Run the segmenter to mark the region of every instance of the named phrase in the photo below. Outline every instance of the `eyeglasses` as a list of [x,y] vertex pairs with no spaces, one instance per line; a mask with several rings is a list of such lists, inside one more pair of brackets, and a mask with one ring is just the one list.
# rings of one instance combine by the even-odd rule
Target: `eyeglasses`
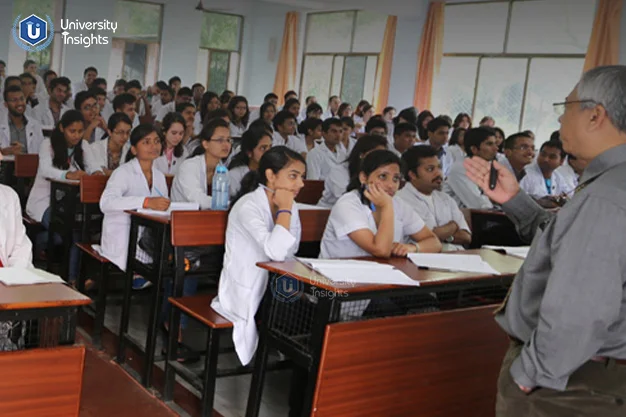
[[130,130],[113,130],[113,134],[114,133],[121,136],[129,136],[131,132]]
[[94,105],[86,105],[81,108],[85,111],[96,110],[98,109],[98,105],[96,104],[92,104]]
[[537,149],[536,147],[528,145],[521,145],[519,146],[513,147],[514,150],[528,151],[529,150],[536,151]]
[[221,145],[228,143],[228,144],[232,144],[232,142],[233,142],[231,138],[219,138],[217,139],[210,139],[210,141],[215,142]]
[[566,107],[568,104],[581,103],[592,103],[596,105],[600,103],[595,102],[597,101],[587,99],[589,100],[584,100],[566,101],[558,103],[553,103],[553,107],[555,112],[557,116],[560,116],[564,114]]

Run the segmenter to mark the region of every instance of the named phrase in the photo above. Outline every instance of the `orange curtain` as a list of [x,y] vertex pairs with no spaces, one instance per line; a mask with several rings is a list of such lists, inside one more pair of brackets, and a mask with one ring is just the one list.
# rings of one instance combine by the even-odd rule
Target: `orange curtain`
[[623,4],[623,0],[600,0],[598,4],[592,32],[588,48],[584,65],[584,71],[600,66],[609,65],[616,65],[619,61],[619,48],[621,17]]
[[394,52],[397,21],[397,16],[388,16],[383,41],[381,52],[378,59],[377,68],[377,85],[373,106],[377,109],[377,113],[381,113],[388,103],[390,82],[393,56]]
[[278,95],[281,102],[285,93],[290,90],[295,88],[296,71],[297,63],[297,45],[298,41],[297,36],[299,16],[299,12],[288,12],[286,16],[284,32],[282,41],[282,45],[277,68],[273,92]]
[[414,100],[414,104],[417,109],[421,111],[430,108],[433,83],[435,76],[439,71],[443,54],[444,22],[445,4],[441,2],[430,2],[427,18],[422,34],[418,55],[419,59],[417,78]]

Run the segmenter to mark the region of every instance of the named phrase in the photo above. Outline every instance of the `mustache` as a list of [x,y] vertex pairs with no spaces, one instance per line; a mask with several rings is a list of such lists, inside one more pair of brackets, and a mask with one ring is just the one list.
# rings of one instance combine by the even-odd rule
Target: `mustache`
[[432,182],[441,181],[443,181],[443,177],[439,176],[435,178],[434,178]]

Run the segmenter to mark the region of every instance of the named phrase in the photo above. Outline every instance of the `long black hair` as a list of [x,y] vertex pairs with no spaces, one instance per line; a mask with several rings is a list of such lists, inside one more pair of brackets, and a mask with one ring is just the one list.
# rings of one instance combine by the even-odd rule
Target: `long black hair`
[[268,108],[273,107],[274,109],[275,114],[277,113],[277,109],[275,105],[271,102],[266,102],[262,104],[259,111],[260,119],[263,119],[264,115]]
[[454,130],[449,141],[449,146],[455,145],[460,146],[459,141],[459,137],[461,133],[466,133],[467,129],[459,127],[458,127],[454,129]]
[[219,101],[219,97],[215,92],[209,91],[208,91],[203,94],[200,106],[200,111],[201,121],[204,122],[208,113],[207,106],[210,102],[212,99],[217,98]]
[[[80,123],[84,125],[84,119],[81,112],[77,110],[68,110],[63,115],[52,132],[50,137],[50,141],[53,152],[53,166],[62,170],[68,170],[70,167],[68,147],[64,134],[61,130],[61,127],[66,130],[72,123]],[[74,148],[73,159],[76,165],[82,170],[84,170],[82,139]]]
[[[167,131],[171,128],[174,123],[180,123],[183,127],[183,131],[186,127],[186,123],[184,117],[179,113],[174,112],[170,112],[163,118],[162,125],[162,135],[161,133],[163,150],[164,152],[167,146],[166,141],[166,137]],[[184,149],[184,145],[182,139],[174,149],[174,156],[179,158],[183,155]]]
[[230,207],[232,208],[240,198],[247,194],[256,190],[260,184],[267,185],[266,170],[269,169],[276,174],[291,163],[297,161],[302,162],[306,166],[306,162],[302,155],[284,146],[275,146],[266,152],[261,158],[258,169],[247,173],[241,181],[241,188],[233,200]]
[[[235,96],[229,101],[228,108],[230,115],[231,122],[236,125],[240,124],[244,127],[248,125],[249,118],[250,112],[247,99],[242,96]],[[234,113],[235,107],[240,103],[246,103],[246,112],[240,120],[236,120],[235,115],[235,111]]]
[[[139,125],[132,130],[130,138],[130,142],[131,146],[135,146],[144,138],[151,133],[156,132],[160,139],[162,138],[161,133],[157,127],[150,123],[145,123]],[[126,163],[136,157],[132,152],[128,152],[126,156]]]
[[360,167],[364,154],[369,152],[376,148],[381,146],[386,147],[387,145],[387,139],[384,137],[376,135],[364,135],[356,143],[350,154],[346,160],[348,163],[348,168],[350,179],[355,175],[358,175]]
[[420,113],[419,114],[417,118],[417,126],[419,139],[424,140],[428,139],[428,132],[427,128],[423,127],[423,122],[429,117],[434,120],[434,115],[429,110],[425,110]]
[[248,129],[242,136],[240,147],[240,151],[234,156],[228,168],[229,170],[241,166],[247,166],[250,162],[250,158],[247,152],[252,152],[257,147],[259,143],[264,137],[269,137],[271,142],[271,135],[266,130],[260,129]]
[[389,150],[377,150],[368,154],[363,160],[359,170],[356,175],[352,176],[349,184],[347,188],[347,193],[355,189],[359,190],[360,197],[363,204],[369,205],[370,201],[364,196],[365,186],[361,184],[359,175],[362,171],[367,176],[368,176],[377,169],[381,167],[393,164],[398,164],[402,173],[402,163],[399,157]]
[[[228,129],[230,128],[229,123],[224,120],[220,118],[214,118],[207,121],[200,133],[195,137],[203,141],[210,141],[216,130],[221,127]],[[192,157],[206,154],[206,150],[202,145],[196,147],[191,156]]]

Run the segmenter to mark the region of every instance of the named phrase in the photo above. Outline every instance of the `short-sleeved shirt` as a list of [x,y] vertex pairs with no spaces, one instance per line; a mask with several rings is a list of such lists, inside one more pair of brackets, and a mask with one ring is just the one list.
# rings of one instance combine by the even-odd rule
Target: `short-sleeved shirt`
[[[332,208],[322,239],[321,246],[320,258],[340,258],[366,256],[372,255],[359,247],[348,235],[358,230],[368,229],[377,234],[377,227],[371,208],[361,202],[360,190],[353,190],[343,195]],[[404,201],[395,196],[393,200],[394,214],[394,242],[408,243],[410,236],[422,230],[425,226],[424,222],[415,211],[408,207]]]

